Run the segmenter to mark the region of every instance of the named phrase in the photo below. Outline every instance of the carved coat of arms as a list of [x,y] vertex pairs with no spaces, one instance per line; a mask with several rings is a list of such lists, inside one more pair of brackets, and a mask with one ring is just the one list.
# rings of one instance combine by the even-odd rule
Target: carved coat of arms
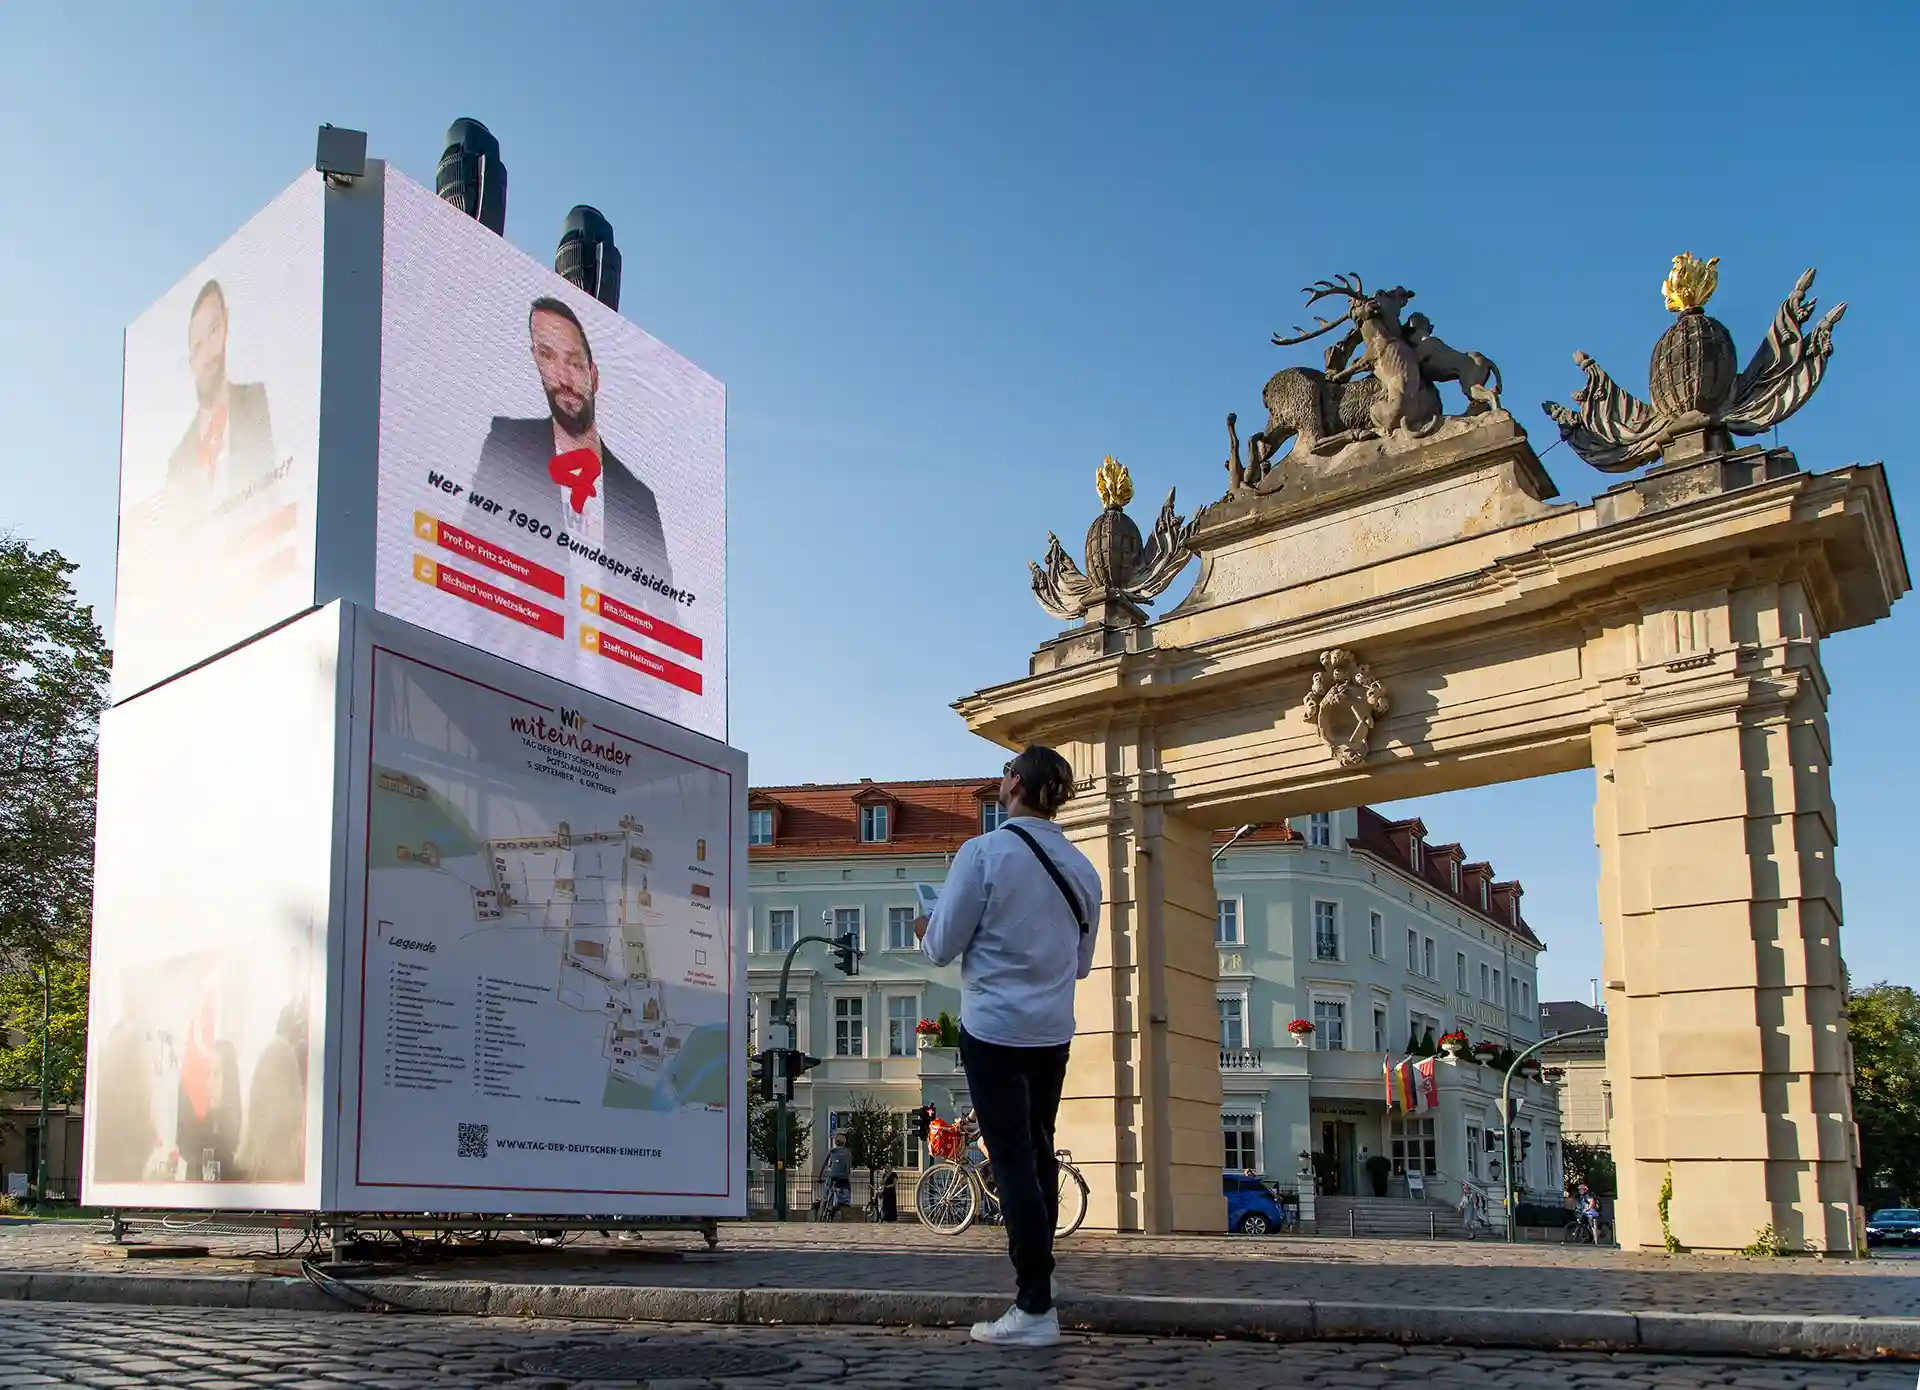
[[1390,704],[1384,687],[1350,650],[1334,649],[1320,654],[1321,669],[1313,676],[1304,711],[1307,722],[1314,723],[1342,767],[1351,767],[1364,763],[1376,716],[1386,713]]

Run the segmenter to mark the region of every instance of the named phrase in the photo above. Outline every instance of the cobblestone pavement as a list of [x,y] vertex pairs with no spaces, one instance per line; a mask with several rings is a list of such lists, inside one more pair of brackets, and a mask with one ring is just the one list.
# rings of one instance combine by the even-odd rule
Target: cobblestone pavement
[[[826,1385],[876,1390],[1145,1390],[1149,1387],[1335,1387],[1358,1390],[1418,1383],[1439,1390],[1505,1390],[1726,1387],[1753,1390],[1908,1390],[1912,1368],[1656,1356],[1476,1351],[1384,1345],[1264,1344],[1121,1338],[1072,1338],[1057,1349],[1021,1351],[975,1347],[957,1333],[847,1329],[764,1329],[663,1326],[638,1330],[513,1321],[15,1304],[0,1306],[0,1386],[164,1387],[168,1390],[274,1387],[302,1390],[518,1387],[645,1385],[652,1390],[795,1390]],[[523,1359],[589,1350],[612,1354],[638,1351],[667,1377],[586,1381],[516,1367]],[[767,1354],[785,1365],[759,1373],[711,1377],[661,1365],[669,1357],[718,1352]]]
[[[1682,1257],[1558,1246],[1305,1239],[1103,1237],[1081,1233],[1061,1244],[1060,1275],[1064,1298],[1081,1293],[1483,1306],[1920,1317],[1920,1260],[1841,1261]],[[708,1253],[697,1236],[650,1234],[626,1245],[592,1236],[562,1249],[542,1249],[519,1239],[476,1253],[437,1255],[378,1271],[423,1279],[670,1287],[939,1289],[951,1292],[998,1292],[1012,1285],[1001,1232],[984,1228],[946,1239],[915,1225],[830,1227],[747,1223],[723,1226],[720,1250]],[[291,1271],[240,1257],[271,1248],[271,1236],[212,1237],[186,1229],[142,1238],[190,1240],[213,1247],[213,1258],[127,1262],[90,1253],[100,1242],[99,1227],[79,1221],[0,1227],[0,1269],[166,1274]]]

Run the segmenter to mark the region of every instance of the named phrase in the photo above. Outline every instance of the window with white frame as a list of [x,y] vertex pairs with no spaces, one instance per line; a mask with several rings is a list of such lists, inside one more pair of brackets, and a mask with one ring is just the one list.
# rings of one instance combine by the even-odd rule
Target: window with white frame
[[1530,986],[1526,981],[1522,981],[1519,986],[1520,1000],[1519,1012],[1526,1013],[1531,1013]]
[[1258,1155],[1257,1140],[1258,1117],[1256,1113],[1245,1111],[1224,1111],[1222,1115],[1223,1145],[1224,1152],[1223,1167],[1230,1172],[1260,1171],[1261,1165]]
[[1417,834],[1410,836],[1410,865],[1416,874],[1423,871],[1424,846]]
[[1502,972],[1496,967],[1492,973],[1492,992],[1490,996],[1490,1002],[1505,1006],[1506,1000]]
[[1309,817],[1309,842],[1312,847],[1331,847],[1332,834],[1331,813],[1312,813]]
[[901,1151],[897,1160],[899,1167],[916,1171],[921,1165],[922,1143],[913,1130],[914,1111],[899,1112],[901,1139]]
[[912,995],[890,995],[887,1000],[887,1056],[896,1058],[914,1056],[916,1051],[916,1028],[919,1016],[919,999]]
[[1557,1189],[1563,1186],[1559,1173],[1559,1147],[1557,1141],[1549,1139],[1544,1143],[1544,1159],[1545,1163],[1544,1184],[1549,1190]]
[[1469,973],[1468,958],[1464,952],[1457,952],[1456,960],[1457,989],[1464,994],[1469,988]]
[[1336,1051],[1346,1049],[1346,1005],[1343,1001],[1327,999],[1314,999],[1313,1006],[1315,1031],[1313,1035],[1315,1047],[1320,1050]]
[[1369,913],[1370,936],[1370,954],[1377,959],[1384,959],[1384,917],[1379,911],[1373,911]]
[[1449,874],[1451,890],[1457,896],[1460,892],[1460,866],[1457,860],[1449,862]]
[[1332,901],[1316,900],[1313,905],[1315,940],[1314,951],[1316,960],[1337,961],[1341,959],[1341,949],[1338,910],[1338,904]]
[[767,949],[769,953],[784,953],[793,947],[797,934],[797,910],[792,908],[769,908],[767,914]]
[[1221,996],[1216,999],[1220,1028],[1220,1046],[1223,1051],[1240,1051],[1246,1047],[1245,1000],[1239,996]]
[[1423,968],[1422,972],[1426,978],[1433,979],[1437,978],[1436,957],[1436,944],[1434,938],[1426,937],[1423,943]]
[[993,800],[983,803],[981,817],[982,833],[989,833],[996,830],[1005,823],[1007,816],[1006,809]]
[[864,1026],[864,998],[857,996],[840,996],[833,999],[834,1031],[834,1056],[839,1057],[863,1057],[865,1053]]
[[1407,933],[1407,958],[1406,965],[1409,972],[1418,973],[1419,965],[1419,933],[1415,930],[1409,929]]
[[1411,1040],[1423,1046],[1429,1034],[1437,1040],[1442,1031],[1441,1021],[1438,1017],[1416,1010],[1409,1010]]
[[1386,1052],[1389,1045],[1387,1040],[1389,1024],[1388,1009],[1377,1004],[1373,1009],[1373,1050],[1377,1052]]
[[1481,1125],[1468,1123],[1465,1128],[1465,1157],[1464,1172],[1469,1179],[1476,1181],[1480,1179],[1484,1140]]
[[1487,879],[1481,878],[1479,885],[1480,904],[1483,912],[1490,911],[1490,891]]
[[774,811],[770,808],[755,808],[749,810],[749,845],[771,845],[774,841]]
[[1490,967],[1488,963],[1482,962],[1479,967],[1480,979],[1480,997],[1484,1000],[1492,1001],[1490,977]]
[[861,841],[867,843],[879,843],[887,841],[889,837],[889,806],[883,803],[861,807]]
[[833,909],[833,935],[837,940],[852,934],[863,948],[865,944],[863,932],[862,909],[842,907]]
[[1405,1175],[1410,1169],[1429,1177],[1438,1173],[1434,1118],[1430,1117],[1397,1117],[1390,1122],[1390,1157],[1395,1175]]
[[1236,898],[1223,898],[1216,901],[1216,944],[1225,945],[1241,944],[1240,900]]
[[888,950],[903,951],[915,949],[917,945],[912,926],[918,911],[912,907],[893,906],[888,908],[887,945]]

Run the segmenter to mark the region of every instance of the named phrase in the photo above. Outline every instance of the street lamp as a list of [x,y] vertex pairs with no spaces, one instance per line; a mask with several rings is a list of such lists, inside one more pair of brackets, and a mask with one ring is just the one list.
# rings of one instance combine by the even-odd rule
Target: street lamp
[[1507,1235],[1507,1243],[1517,1243],[1517,1212],[1515,1204],[1514,1167],[1513,1157],[1515,1152],[1511,1083],[1517,1068],[1549,1043],[1585,1035],[1605,1034],[1608,1030],[1604,1027],[1571,1030],[1554,1034],[1524,1049],[1514,1057],[1503,1077],[1500,1113],[1503,1126],[1503,1178],[1505,1191]]
[[1237,842],[1257,828],[1255,824],[1246,824],[1238,828],[1233,834],[1228,841],[1221,845],[1213,854],[1210,862],[1217,862],[1220,857]]
[[41,975],[43,985],[42,1050],[39,1095],[39,1137],[37,1147],[37,1204],[44,1205],[47,1200],[47,1178],[49,1139],[48,1085],[50,1065],[50,966],[43,956]]

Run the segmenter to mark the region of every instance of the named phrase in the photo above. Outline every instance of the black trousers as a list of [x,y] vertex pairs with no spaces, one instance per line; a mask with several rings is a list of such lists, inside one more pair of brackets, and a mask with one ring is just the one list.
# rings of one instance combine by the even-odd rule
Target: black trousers
[[1008,1236],[1009,1252],[1016,1273],[1016,1306],[1031,1314],[1045,1314],[1052,1306],[1051,1277],[1055,1267],[1052,1246],[1059,1202],[1055,1128],[1070,1046],[1029,1048],[1004,1046],[976,1040],[961,1029],[960,1052],[975,1113],[988,1154]]

